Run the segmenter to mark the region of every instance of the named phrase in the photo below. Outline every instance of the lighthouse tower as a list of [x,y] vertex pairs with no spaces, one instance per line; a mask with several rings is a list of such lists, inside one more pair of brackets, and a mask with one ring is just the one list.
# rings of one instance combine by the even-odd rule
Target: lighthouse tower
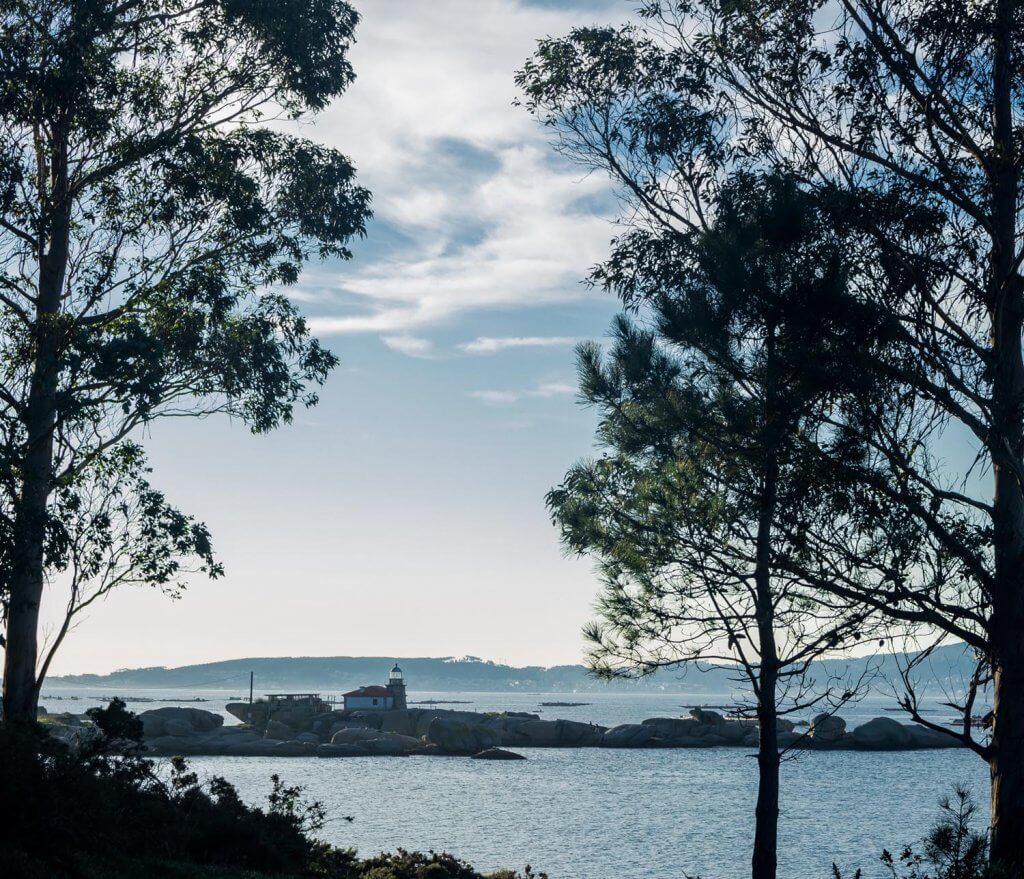
[[391,695],[393,700],[392,705],[393,709],[406,709],[407,705],[406,698],[406,689],[402,671],[396,662],[390,673],[387,688]]

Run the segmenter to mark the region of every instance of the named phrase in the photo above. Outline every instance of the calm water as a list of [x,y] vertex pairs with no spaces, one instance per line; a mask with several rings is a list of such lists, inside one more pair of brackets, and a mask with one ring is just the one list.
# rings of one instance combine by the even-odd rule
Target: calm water
[[[529,864],[557,879],[682,879],[687,874],[708,879],[730,879],[747,874],[756,770],[751,754],[742,749],[624,751],[520,749],[528,761],[489,762],[458,758],[366,758],[346,760],[193,757],[193,765],[202,774],[226,776],[250,802],[264,802],[273,772],[306,788],[308,796],[326,804],[330,819],[323,836],[336,844],[355,847],[365,855],[396,848],[450,850],[484,870]],[[805,754],[783,765],[780,874],[783,879],[830,879],[833,860],[846,870],[863,866],[866,879],[883,876],[876,857],[883,847],[896,850],[919,839],[933,820],[938,798],[958,782],[967,782],[984,805],[987,770],[979,758],[966,751]],[[686,712],[679,706],[713,700],[658,694],[473,694],[445,694],[473,702],[458,708],[536,710],[542,700],[586,701],[591,706],[543,709],[543,718],[565,717],[609,724]],[[850,726],[883,712],[888,703],[877,700],[844,710]],[[79,691],[79,700],[44,702],[50,710],[84,710],[90,699]],[[147,692],[130,695],[172,699],[173,693]],[[416,698],[443,698],[438,694],[416,694]],[[195,706],[216,709],[219,701]],[[136,710],[155,706],[133,702]]]

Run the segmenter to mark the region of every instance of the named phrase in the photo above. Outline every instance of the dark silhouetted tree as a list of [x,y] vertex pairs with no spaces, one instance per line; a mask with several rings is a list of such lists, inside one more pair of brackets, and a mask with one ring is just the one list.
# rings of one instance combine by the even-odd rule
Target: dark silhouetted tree
[[[312,256],[347,258],[350,239],[363,233],[370,202],[345,156],[268,124],[317,112],[344,90],[354,76],[347,57],[358,15],[344,0],[80,0],[0,2],[0,363],[0,469],[5,626],[4,711],[11,721],[34,717],[38,691],[39,604],[48,568],[48,539],[61,492],[139,427],[161,416],[231,413],[259,433],[291,420],[295,405],[309,405],[336,359],[309,336],[304,320],[278,288],[296,282],[304,262]],[[182,522],[173,516],[150,524],[175,529]]]
[[[874,315],[850,296],[842,243],[829,228],[827,216],[791,179],[740,175],[719,189],[715,203],[704,205],[707,230],[644,235],[603,270],[620,285],[631,279],[644,287],[642,318],[653,330],[641,330],[624,317],[617,321],[614,347],[607,358],[592,344],[579,350],[583,398],[601,412],[599,439],[606,454],[574,468],[548,499],[568,549],[597,558],[604,581],[598,620],[589,630],[592,666],[606,673],[642,674],[682,662],[734,664],[752,692],[759,733],[759,780],[752,865],[754,879],[776,876],[780,756],[778,718],[826,699],[838,704],[854,696],[857,685],[844,681],[814,682],[811,662],[870,637],[875,611],[817,588],[825,565],[800,536],[848,488],[821,451],[847,438],[832,425],[843,419],[843,402],[885,392],[847,367],[847,352],[878,343]],[[898,530],[872,546],[862,542],[860,558],[844,572],[851,582],[877,578],[881,568],[918,545],[900,540]]]
[[[856,293],[888,329],[886,349],[850,352],[849,368],[883,376],[901,388],[891,396],[933,423],[922,450],[884,428],[892,419],[886,408],[863,415],[858,443],[870,445],[872,467],[859,468],[865,497],[857,512],[868,531],[880,526],[879,511],[901,508],[940,555],[949,579],[894,572],[886,590],[839,584],[843,593],[884,613],[897,629],[921,627],[968,644],[986,666],[978,680],[992,679],[993,706],[989,740],[971,738],[969,727],[955,732],[987,760],[991,774],[992,859],[1011,874],[1024,871],[1024,640],[1024,419],[1024,276],[1020,223],[1024,10],[1013,0],[983,0],[973,4],[867,0],[780,0],[719,3],[702,0],[652,0],[642,4],[639,24],[622,28],[580,28],[564,39],[545,40],[519,76],[528,108],[553,130],[559,149],[589,166],[609,171],[628,199],[628,228],[615,245],[616,254],[653,230],[704,226],[703,211],[728,168],[776,169],[831,197],[837,225],[844,229],[857,269]],[[992,475],[991,491],[976,491],[969,468],[938,467],[937,438],[966,435],[979,451],[977,466]]]

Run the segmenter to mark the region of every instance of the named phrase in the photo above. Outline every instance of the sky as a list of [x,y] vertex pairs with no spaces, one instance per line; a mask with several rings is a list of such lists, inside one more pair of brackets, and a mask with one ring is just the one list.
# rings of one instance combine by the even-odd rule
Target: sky
[[[616,204],[609,182],[556,156],[545,133],[515,101],[514,73],[541,37],[561,35],[577,25],[622,23],[634,5],[624,0],[355,0],[362,17],[352,58],[358,78],[350,90],[300,133],[346,152],[373,195],[375,217],[351,262],[313,264],[290,292],[318,335],[341,359],[314,409],[299,413],[293,425],[259,438],[225,418],[155,423],[141,439],[150,454],[154,485],[210,527],[226,576],[215,581],[195,578],[183,598],[174,602],[154,590],[121,591],[94,609],[72,633],[53,664],[53,674],[103,672],[126,667],[187,664],[235,657],[300,655],[475,656],[519,665],[580,662],[582,625],[590,618],[598,584],[587,561],[564,557],[543,499],[574,461],[593,452],[594,415],[575,400],[574,343],[603,337],[616,308],[614,299],[581,283],[615,235]],[[55,594],[45,612],[56,620]]]

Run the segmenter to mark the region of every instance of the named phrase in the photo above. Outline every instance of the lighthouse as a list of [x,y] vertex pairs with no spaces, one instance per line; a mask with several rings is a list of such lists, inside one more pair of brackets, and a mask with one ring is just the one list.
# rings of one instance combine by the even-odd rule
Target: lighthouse
[[390,672],[388,681],[387,688],[392,698],[392,709],[406,709],[407,705],[406,698],[406,688],[402,671],[396,663]]

